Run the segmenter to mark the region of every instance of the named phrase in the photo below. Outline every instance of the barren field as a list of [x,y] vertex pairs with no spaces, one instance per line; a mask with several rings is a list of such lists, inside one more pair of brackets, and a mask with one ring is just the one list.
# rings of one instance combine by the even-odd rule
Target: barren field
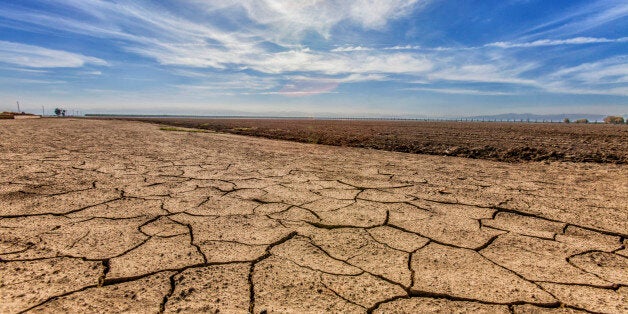
[[[0,120],[0,312],[88,312],[355,313],[588,313],[627,313],[628,309],[628,166],[606,163],[537,162],[513,163],[289,142],[221,133],[160,130],[158,125],[128,121],[69,119],[41,119],[37,120]],[[583,144],[612,143],[614,160],[626,161],[625,129],[608,126],[540,126],[540,130],[558,138],[560,147],[576,146],[581,131]],[[476,124],[488,134],[482,142],[518,143],[526,133],[518,129],[514,138],[493,130],[526,127],[530,125]],[[337,122],[310,122],[331,134]],[[451,123],[450,134],[476,125]],[[531,129],[530,140],[553,144]],[[373,121],[373,135],[386,129]],[[392,133],[403,137],[405,123]],[[459,141],[477,141],[472,135]],[[612,155],[607,145],[602,154]]]
[[464,157],[512,162],[527,161],[563,161],[609,163],[628,163],[628,125],[576,124],[547,123],[450,122],[396,121],[340,120],[326,120],[248,119],[131,118],[137,120],[172,125],[199,128],[229,133],[328,145],[371,148],[391,151]]

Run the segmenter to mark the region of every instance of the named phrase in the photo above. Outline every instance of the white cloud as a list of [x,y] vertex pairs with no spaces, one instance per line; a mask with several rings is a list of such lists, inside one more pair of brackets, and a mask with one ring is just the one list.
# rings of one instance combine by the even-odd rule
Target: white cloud
[[517,65],[514,61],[507,62],[503,61],[498,63],[487,60],[483,63],[475,63],[455,65],[449,65],[445,62],[441,63],[445,66],[427,75],[430,80],[440,80],[466,82],[499,83],[509,84],[530,85],[535,86],[539,84],[534,80],[530,79],[522,78],[522,73],[535,67],[534,64]]
[[591,1],[587,2],[583,5],[577,6],[576,9],[564,11],[564,13],[530,29],[525,32],[527,34],[523,39],[529,41],[534,38],[553,37],[567,37],[607,25],[627,16],[628,16],[628,2],[621,0],[610,0],[608,1]]
[[346,47],[341,47],[335,48],[330,51],[335,52],[345,52],[364,51],[368,51],[375,50],[372,48],[365,47],[359,46],[344,46]]
[[599,38],[587,37],[578,37],[574,38],[557,40],[544,39],[531,42],[518,43],[510,42],[496,42],[485,45],[487,47],[510,48],[518,48],[539,47],[546,46],[569,45],[581,45],[585,44],[608,43],[619,43],[628,42],[628,37],[619,38],[615,39]]
[[550,77],[558,79],[563,79],[568,78],[572,80],[577,80],[587,84],[614,83],[628,83],[628,55],[601,60],[597,62],[580,64],[581,65],[561,69],[551,74]]
[[293,75],[286,77],[288,79],[292,81],[320,81],[342,83],[352,83],[374,81],[383,81],[391,79],[387,75],[379,74],[352,74],[348,75],[335,77],[305,76],[301,75]]
[[192,84],[186,84],[174,85],[179,89],[191,91],[225,91],[262,90],[268,90],[280,86],[279,82],[280,78],[272,77],[263,77],[255,76],[239,73],[235,74],[213,74],[209,80],[203,80],[200,82]]
[[375,81],[382,81],[389,80],[389,77],[387,75],[377,74],[352,74],[345,77],[335,79],[339,82],[344,83],[354,83],[358,82]]
[[262,92],[241,93],[241,95],[278,95],[291,97],[295,97],[310,96],[324,94],[338,94],[338,92],[334,92],[332,87],[331,89],[315,90],[308,90],[290,91],[286,91]]
[[543,81],[543,85],[546,90],[559,93],[605,95],[628,96],[628,55],[605,59],[597,62],[586,63],[575,66],[563,68],[552,73]]
[[380,74],[353,74],[335,77],[294,75],[286,76],[268,76],[262,77],[243,74],[227,74],[223,75],[214,75],[211,80],[207,80],[197,84],[173,85],[180,90],[197,94],[212,95],[272,95],[295,96],[306,96],[310,95],[335,93],[334,91],[341,83],[351,83],[389,80],[388,76]]
[[50,70],[35,69],[29,68],[12,67],[14,66],[10,67],[0,67],[0,69],[5,70],[12,71],[16,71],[28,73],[37,74],[45,74],[50,72]]
[[[340,84],[384,80],[396,75],[423,82],[472,82],[522,85],[552,92],[573,91],[577,93],[625,93],[624,85],[627,79],[625,60],[563,69],[550,75],[529,75],[529,69],[542,69],[542,60],[537,64],[509,56],[509,50],[489,48],[515,48],[621,42],[628,42],[627,37],[614,39],[587,37],[560,39],[531,39],[521,38],[522,42],[497,42],[478,47],[422,47],[414,45],[381,46],[359,43],[338,47],[329,51],[310,49],[303,45],[305,35],[316,32],[330,39],[336,26],[347,23],[369,30],[382,30],[391,21],[416,11],[429,0],[218,0],[212,1],[186,0],[182,5],[193,3],[199,14],[195,17],[186,17],[169,10],[155,2],[126,2],[83,0],[51,0],[77,14],[60,16],[50,12],[8,10],[0,11],[0,17],[29,25],[42,32],[68,32],[100,38],[112,39],[123,49],[172,67],[173,73],[190,78],[195,83],[176,86],[180,89],[202,91],[270,93],[283,86],[285,94],[309,94],[331,92]],[[0,42],[0,58],[5,62],[27,67],[80,67],[90,63],[98,65],[107,64],[103,60],[74,53],[9,42]],[[431,92],[468,94],[493,93],[480,90],[454,89],[432,89]],[[245,70],[257,72],[249,76],[219,75],[215,72],[240,72]],[[213,16],[229,19],[233,25],[214,22]],[[299,83],[293,89],[284,84],[286,80]],[[608,12],[608,21],[617,16]]]
[[288,81],[278,92],[266,92],[263,94],[276,94],[286,96],[307,96],[319,94],[337,93],[333,91],[342,83],[352,83],[372,81],[380,81],[389,80],[388,76],[379,74],[352,74],[350,75],[335,77],[315,77],[296,75],[287,77]]
[[447,94],[473,95],[488,96],[499,96],[518,95],[515,93],[508,92],[490,91],[471,89],[447,88],[438,88],[416,87],[411,87],[409,88],[404,88],[399,90],[414,91],[422,91],[438,93]]
[[[413,73],[425,71],[431,67],[430,61],[421,56],[397,53],[393,54],[371,53],[369,48],[360,46],[339,48],[330,52],[312,51],[299,45],[300,39],[291,37],[296,34],[283,34],[274,27],[297,32],[312,30],[322,33],[328,32],[331,27],[343,21],[349,21],[365,28],[374,29],[384,27],[387,21],[408,14],[427,1],[415,0],[307,0],[301,1],[259,0],[237,1],[222,0],[209,2],[191,1],[211,13],[224,13],[227,9],[244,8],[254,23],[245,25],[232,32],[212,25],[211,20],[193,21],[170,13],[157,5],[130,3],[105,2],[92,0],[66,0],[58,3],[93,17],[88,21],[34,12],[0,12],[0,16],[28,21],[44,29],[57,29],[96,37],[118,39],[125,50],[156,60],[160,63],[166,65],[233,70],[251,69],[268,74],[280,74],[288,72],[307,72],[329,75],[360,73]],[[259,44],[263,42],[271,42],[286,50],[273,53]],[[348,56],[342,52],[357,52]]]
[[52,84],[64,84],[68,82],[61,80],[34,79],[12,78],[0,78],[0,82],[2,82],[6,84],[13,84],[17,83],[24,84],[43,84],[47,85]]
[[432,64],[426,57],[409,54],[400,53],[392,54],[380,54],[358,53],[348,55],[344,54],[331,53],[310,51],[309,49],[305,49],[276,53],[267,55],[261,58],[247,60],[249,67],[258,71],[271,74],[277,74],[289,72],[311,72],[328,75],[349,74],[387,73],[391,74],[414,73],[419,73],[427,71],[432,68]]
[[49,49],[37,46],[5,41],[0,41],[0,62],[16,65],[34,68],[50,68],[67,67],[72,68],[81,67],[88,63],[98,65],[108,65],[104,60],[65,51]]
[[309,30],[315,31],[328,38],[332,28],[339,23],[346,21],[356,24],[366,29],[380,29],[386,26],[388,21],[408,15],[419,7],[426,4],[428,0],[303,0],[299,1],[289,0],[219,0],[215,1],[192,1],[211,12],[215,12],[227,8],[239,7],[244,9],[250,19],[257,23],[270,27],[278,40],[297,37]]
[[412,45],[407,45],[403,46],[397,45],[398,46],[386,47],[385,46],[384,50],[416,50],[421,48],[420,46]]

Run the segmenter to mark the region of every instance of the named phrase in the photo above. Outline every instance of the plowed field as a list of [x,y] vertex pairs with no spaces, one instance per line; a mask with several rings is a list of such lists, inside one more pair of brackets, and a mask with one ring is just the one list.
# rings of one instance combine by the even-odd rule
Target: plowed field
[[423,154],[453,156],[511,162],[528,161],[562,161],[608,163],[620,163],[624,164],[628,162],[628,125],[536,123],[454,122],[395,121],[296,119],[231,119],[177,118],[132,118],[138,120],[171,125],[198,128],[229,133],[328,145],[358,147]]

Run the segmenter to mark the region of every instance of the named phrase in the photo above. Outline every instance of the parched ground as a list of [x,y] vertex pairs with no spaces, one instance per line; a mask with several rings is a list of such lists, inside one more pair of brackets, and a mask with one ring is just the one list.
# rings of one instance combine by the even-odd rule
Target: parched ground
[[339,312],[412,313],[439,312],[480,313],[533,313],[628,312],[628,169],[625,165],[580,163],[508,163],[294,143],[225,134],[164,131],[155,125],[136,122],[65,119],[43,119],[28,121],[0,120],[0,312],[138,312],[307,313]]

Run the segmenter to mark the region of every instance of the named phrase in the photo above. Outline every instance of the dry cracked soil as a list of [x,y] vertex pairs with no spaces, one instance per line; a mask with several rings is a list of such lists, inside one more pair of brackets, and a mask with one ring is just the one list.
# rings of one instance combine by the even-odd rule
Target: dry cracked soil
[[353,313],[539,313],[628,313],[628,169],[626,165],[571,163],[507,163],[296,143],[216,133],[161,131],[158,126],[136,122],[69,119],[42,119],[29,121],[0,120],[0,312],[90,312]]

